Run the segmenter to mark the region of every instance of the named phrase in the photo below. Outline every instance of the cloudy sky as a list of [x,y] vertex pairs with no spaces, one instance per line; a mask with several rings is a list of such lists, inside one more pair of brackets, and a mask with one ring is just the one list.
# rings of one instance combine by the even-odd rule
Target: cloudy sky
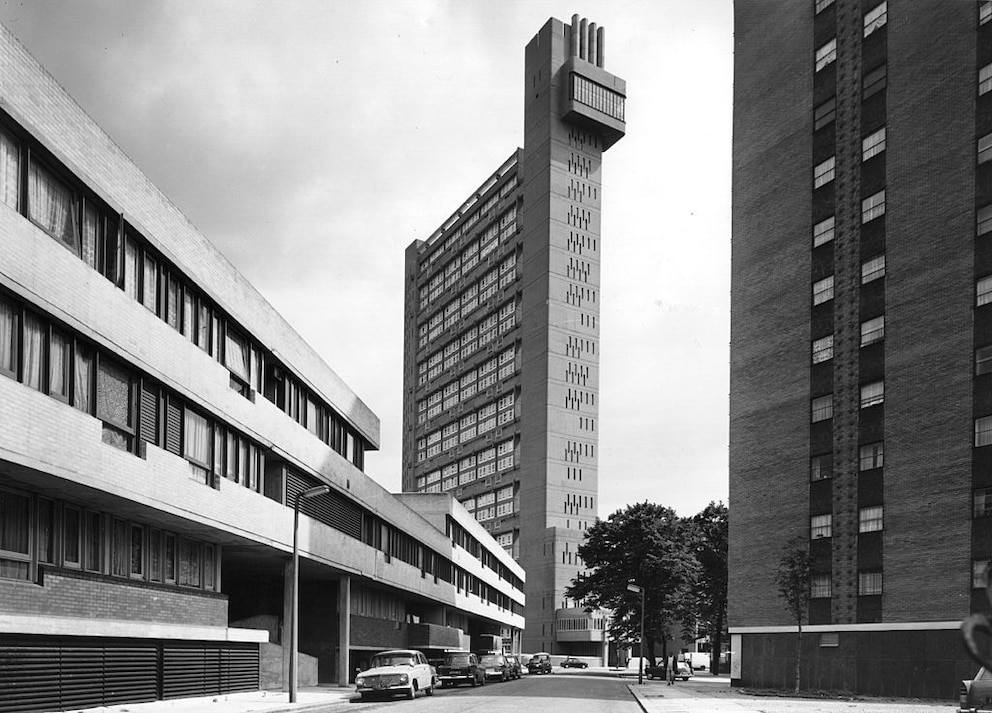
[[732,22],[731,0],[293,0],[185,0],[126,2],[122,0],[0,0],[0,19],[158,186],[229,258],[380,417],[382,449],[367,456],[366,471],[389,489],[400,490],[404,250],[411,241],[428,237],[523,141],[523,47],[551,15],[568,22],[575,12],[606,28],[606,69],[628,81],[627,136],[605,155],[603,174],[600,441],[600,516],[643,499],[658,502],[691,516],[712,500],[727,500]]

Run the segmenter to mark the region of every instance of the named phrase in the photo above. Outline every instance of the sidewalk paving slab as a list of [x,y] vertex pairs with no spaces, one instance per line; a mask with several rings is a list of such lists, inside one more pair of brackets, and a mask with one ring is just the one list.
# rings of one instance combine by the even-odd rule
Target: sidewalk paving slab
[[83,709],[72,709],[69,713],[303,713],[322,709],[329,705],[349,702],[357,695],[353,687],[327,686],[299,688],[296,703],[290,703],[288,691],[259,691],[225,694],[201,697],[160,700],[143,703],[126,703]]

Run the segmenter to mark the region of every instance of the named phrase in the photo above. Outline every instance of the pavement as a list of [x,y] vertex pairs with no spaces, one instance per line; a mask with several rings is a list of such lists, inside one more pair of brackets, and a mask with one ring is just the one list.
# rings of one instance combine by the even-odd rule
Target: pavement
[[259,691],[190,698],[162,700],[144,703],[131,703],[83,709],[73,709],[72,713],[297,713],[320,710],[329,705],[347,703],[356,695],[354,687],[350,686],[346,688],[335,685],[299,688],[296,703],[290,703],[288,691]]

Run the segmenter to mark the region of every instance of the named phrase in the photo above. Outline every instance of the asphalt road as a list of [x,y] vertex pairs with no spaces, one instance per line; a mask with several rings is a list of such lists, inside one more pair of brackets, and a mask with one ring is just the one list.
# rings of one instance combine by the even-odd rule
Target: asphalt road
[[[397,713],[543,713],[641,713],[641,709],[627,688],[628,680],[611,677],[584,675],[579,671],[546,675],[526,675],[519,680],[500,683],[491,682],[480,688],[463,687],[438,689],[431,698],[421,694],[413,701],[399,699],[384,701],[352,701],[344,710],[351,712],[378,711],[396,708]],[[335,706],[335,711],[343,710]]]

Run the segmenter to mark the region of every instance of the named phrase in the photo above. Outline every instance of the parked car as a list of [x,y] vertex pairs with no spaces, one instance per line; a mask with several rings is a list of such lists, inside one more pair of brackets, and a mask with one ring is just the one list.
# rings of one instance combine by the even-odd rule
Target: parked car
[[584,669],[588,667],[588,663],[580,660],[574,657],[567,657],[560,664],[562,668],[575,668]]
[[959,710],[962,713],[980,713],[992,710],[992,672],[982,667],[972,680],[962,680],[960,691]]
[[519,658],[515,655],[504,655],[510,668],[510,677],[513,679],[520,679],[522,675],[524,668]]
[[527,664],[528,673],[536,673],[551,674],[552,668],[550,654],[546,652],[539,652],[532,655]]
[[[663,680],[667,680],[667,671],[664,663],[662,659],[657,659],[655,666],[645,666],[644,675],[650,680],[657,678]],[[675,677],[684,681],[688,681],[692,673],[690,666],[681,656],[677,663],[678,669]]]
[[446,652],[441,662],[437,668],[437,675],[442,687],[454,686],[464,683],[469,683],[472,687],[485,684],[485,674],[476,654],[462,651],[456,652]]
[[358,674],[356,678],[356,689],[363,700],[377,694],[390,695],[401,693],[410,699],[415,698],[417,692],[422,690],[428,696],[433,695],[436,678],[435,670],[420,651],[412,650],[391,650],[374,655],[369,669]]
[[480,656],[480,665],[484,672],[485,680],[493,679],[503,681],[508,680],[510,676],[508,663],[504,655],[499,653],[491,653]]

